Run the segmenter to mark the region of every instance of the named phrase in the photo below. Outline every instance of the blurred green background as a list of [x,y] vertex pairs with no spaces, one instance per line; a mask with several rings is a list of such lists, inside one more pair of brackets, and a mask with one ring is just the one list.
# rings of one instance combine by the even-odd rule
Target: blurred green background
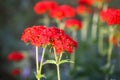
[[[30,73],[25,79],[22,79],[21,76],[15,77],[11,75],[9,71],[13,68],[14,63],[9,62],[7,59],[8,54],[13,51],[22,51],[29,54],[27,51],[28,50],[31,48],[33,49],[33,47],[29,46],[29,47],[24,44],[20,39],[21,36],[23,31],[26,27],[39,24],[39,19],[42,18],[34,13],[33,8],[34,4],[39,1],[41,0],[0,0],[0,80],[35,80],[34,73],[34,62],[32,62],[31,58],[28,62],[30,61],[31,66],[30,67],[31,72]],[[80,42],[79,45],[78,49],[76,51],[76,58],[75,69],[70,72],[68,64],[63,64],[65,65],[61,66],[61,80],[104,80],[105,78],[106,71],[101,70],[103,66],[105,63],[105,57],[101,56],[99,56],[97,50],[97,46],[95,42],[91,44],[90,44],[87,42]],[[118,47],[115,47],[112,58],[112,63],[113,63],[115,67],[113,71],[113,74],[110,75],[110,79],[108,80],[120,80],[120,51]],[[46,65],[48,66],[44,67],[44,71],[46,74],[48,78],[45,80],[56,80],[56,76],[55,67],[54,65]],[[76,6],[77,5],[76,0],[54,0],[56,1],[60,4],[68,4],[74,6]],[[120,0],[111,0],[109,7],[111,7],[120,8]],[[21,64],[16,64],[22,66],[22,68],[26,67],[22,64],[24,63],[19,63]]]

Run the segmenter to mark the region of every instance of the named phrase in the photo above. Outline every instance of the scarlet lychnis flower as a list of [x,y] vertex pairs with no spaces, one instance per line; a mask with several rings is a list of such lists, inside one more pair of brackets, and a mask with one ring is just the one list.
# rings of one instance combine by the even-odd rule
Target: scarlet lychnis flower
[[22,40],[26,43],[28,42],[35,46],[39,46],[50,45],[54,48],[56,49],[56,53],[59,54],[65,51],[70,52],[68,53],[72,53],[75,46],[76,48],[77,46],[77,42],[71,38],[71,37],[66,34],[65,34],[64,30],[61,30],[55,27],[50,27],[48,28],[44,26],[31,26],[33,27],[26,28],[23,33],[21,39]]
[[20,61],[24,59],[24,55],[20,52],[11,52],[8,56],[8,60],[11,61],[15,61],[16,62]]

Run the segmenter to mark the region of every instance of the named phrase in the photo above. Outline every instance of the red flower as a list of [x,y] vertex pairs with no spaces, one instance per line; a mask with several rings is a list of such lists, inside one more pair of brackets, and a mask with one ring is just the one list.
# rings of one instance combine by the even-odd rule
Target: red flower
[[63,11],[65,15],[66,18],[70,18],[75,16],[76,12],[75,14],[75,9],[72,7],[68,5],[63,5],[59,7],[63,10]]
[[63,30],[60,30],[56,28],[52,28],[52,29],[56,30],[56,34],[52,36],[51,40],[52,39],[51,45],[52,43],[52,45],[56,50],[57,55],[58,55],[63,52],[66,51],[70,53],[72,53],[75,46],[76,48],[77,46],[77,42],[75,41],[67,35],[65,34]]
[[36,46],[41,46],[47,44],[49,40],[47,37],[48,36],[45,36],[47,32],[44,31],[46,30],[45,26],[33,26],[33,27],[25,29],[22,35],[21,40],[22,40],[26,43],[29,42],[33,45]]
[[36,14],[44,14],[44,13],[53,9],[57,7],[57,3],[53,1],[41,1],[37,3],[36,3],[34,7],[34,12],[35,10]]
[[37,3],[36,3],[34,7],[34,12],[35,10],[36,14],[41,14],[45,13],[47,9],[45,3],[43,2],[39,2]]
[[80,6],[77,6],[76,10],[77,14],[83,14],[83,15],[87,13],[91,13],[91,9],[83,5],[78,5]]
[[78,4],[86,5],[91,6],[93,5],[94,1],[95,0],[78,0]]
[[54,9],[50,11],[50,16],[53,18],[61,20],[62,19],[66,16],[65,15],[63,11],[63,10],[58,7],[59,8]]
[[102,21],[106,21],[108,25],[117,25],[115,24],[120,25],[120,9],[109,9],[105,11],[101,11],[100,16],[101,14],[101,19]]
[[82,24],[81,21],[80,21],[76,19],[69,19],[65,21],[65,27],[78,30],[82,28]]
[[16,68],[12,70],[11,73],[13,76],[16,76],[20,74],[20,69]]
[[29,41],[32,45],[37,46],[48,45],[52,45],[52,48],[53,46],[56,50],[57,55],[65,51],[72,53],[70,52],[72,52],[74,47],[77,47],[77,42],[75,41],[67,35],[64,33],[64,31],[54,27],[47,28],[43,26],[33,26],[33,27],[25,29],[25,31],[24,31],[21,39],[25,42],[25,43]]
[[8,59],[9,61],[13,61],[17,62],[23,60],[24,59],[24,55],[20,52],[13,52],[8,55]]

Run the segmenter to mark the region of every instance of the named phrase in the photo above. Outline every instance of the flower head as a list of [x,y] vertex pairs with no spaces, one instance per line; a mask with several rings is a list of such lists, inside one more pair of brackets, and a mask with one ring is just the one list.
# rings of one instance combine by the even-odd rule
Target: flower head
[[78,0],[78,4],[87,5],[88,6],[92,6],[94,2],[94,0]]
[[34,9],[35,13],[41,15],[39,14],[44,14],[44,13],[53,9],[57,7],[57,3],[53,1],[39,1],[41,2],[37,2],[34,7]]
[[45,30],[46,30],[45,26],[32,26],[34,27],[27,28],[25,29],[22,35],[21,40],[23,40],[25,43],[30,42],[32,45],[37,46],[41,46],[48,43],[49,39],[48,39],[46,35],[45,37],[46,33]]
[[77,6],[76,10],[77,14],[83,15],[87,13],[91,13],[91,9],[90,8],[83,5],[78,5],[80,6]]
[[25,43],[29,41],[32,45],[37,46],[48,45],[52,45],[52,47],[56,49],[56,53],[59,54],[65,51],[69,52],[70,53],[74,52],[73,51],[73,48],[76,47],[77,47],[77,42],[75,41],[67,35],[66,35],[64,31],[54,27],[47,28],[43,26],[33,26],[33,27],[25,29],[21,38]]
[[63,30],[59,30],[59,29],[53,27],[52,30],[53,28],[56,34],[51,37],[52,42],[51,43],[54,49],[55,47],[56,51],[57,55],[58,55],[63,52],[66,51],[70,53],[72,53],[75,46],[76,48],[77,46],[77,42],[71,38],[71,37],[66,34],[65,33]]
[[63,11],[63,10],[58,7],[54,9],[52,10],[51,10],[49,15],[53,18],[60,20],[64,18],[65,16],[64,12]]
[[11,52],[8,56],[8,60],[11,61],[15,61],[16,62],[20,61],[24,59],[24,55],[20,52]]
[[100,16],[101,14],[101,19],[102,21],[106,21],[108,25],[120,25],[120,9],[115,9],[109,8],[111,9],[107,9],[106,11],[101,11]]
[[62,9],[64,13],[66,18],[70,18],[75,16],[76,12],[75,14],[75,9],[72,7],[68,5],[62,5],[61,4],[60,9]]
[[69,19],[65,21],[65,27],[68,28],[74,29],[78,30],[82,28],[82,24],[80,20],[74,19]]
[[11,73],[13,76],[16,76],[20,74],[20,69],[18,68],[16,68],[12,70]]

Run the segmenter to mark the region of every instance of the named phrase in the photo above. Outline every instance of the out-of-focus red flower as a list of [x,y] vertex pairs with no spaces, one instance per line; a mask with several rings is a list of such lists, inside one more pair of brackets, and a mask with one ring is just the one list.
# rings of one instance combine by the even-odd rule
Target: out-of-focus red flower
[[78,30],[82,28],[82,24],[80,20],[74,19],[69,19],[65,21],[65,27],[68,28],[74,29]]
[[62,19],[66,16],[65,15],[63,11],[63,10],[58,7],[58,8],[51,10],[49,15],[53,18],[61,20]]
[[92,6],[94,4],[94,0],[78,0],[78,4],[87,5],[88,6]]
[[37,2],[34,7],[34,9],[35,13],[41,15],[39,14],[44,14],[44,13],[53,9],[57,7],[58,5],[56,2],[52,1],[39,1],[41,2]]
[[35,4],[34,9],[35,13],[37,14],[41,14],[45,13],[47,9],[45,3],[43,2],[39,2]]
[[16,62],[20,61],[24,59],[24,55],[20,52],[11,52],[8,56],[8,60],[11,61],[15,61]]
[[18,68],[16,68],[12,70],[11,73],[13,76],[18,76],[20,73],[20,69]]
[[101,16],[101,20],[104,21],[106,21],[108,25],[120,25],[120,9],[110,9],[112,8],[108,9],[105,11],[101,11],[100,16]]
[[113,36],[110,41],[112,43],[116,46],[118,46],[118,40],[116,36]]
[[102,3],[106,1],[107,0],[94,0],[94,4],[98,3]]
[[78,5],[80,6],[77,6],[76,10],[77,14],[82,14],[91,13],[91,9],[83,5]]
[[58,6],[57,2],[53,1],[46,1],[45,3],[47,8],[49,11],[56,8],[57,6],[58,8]]
[[74,8],[68,5],[62,5],[61,4],[60,9],[62,9],[64,13],[66,18],[70,18],[75,16],[76,13]]
[[52,47],[56,49],[56,54],[58,55],[63,52],[66,51],[70,53],[72,53],[74,47],[77,47],[77,42],[75,41],[67,35],[64,33],[64,31],[54,27],[47,28],[43,26],[33,26],[33,27],[25,29],[21,38],[25,43],[29,41],[32,45],[36,46],[47,45],[52,45]]

